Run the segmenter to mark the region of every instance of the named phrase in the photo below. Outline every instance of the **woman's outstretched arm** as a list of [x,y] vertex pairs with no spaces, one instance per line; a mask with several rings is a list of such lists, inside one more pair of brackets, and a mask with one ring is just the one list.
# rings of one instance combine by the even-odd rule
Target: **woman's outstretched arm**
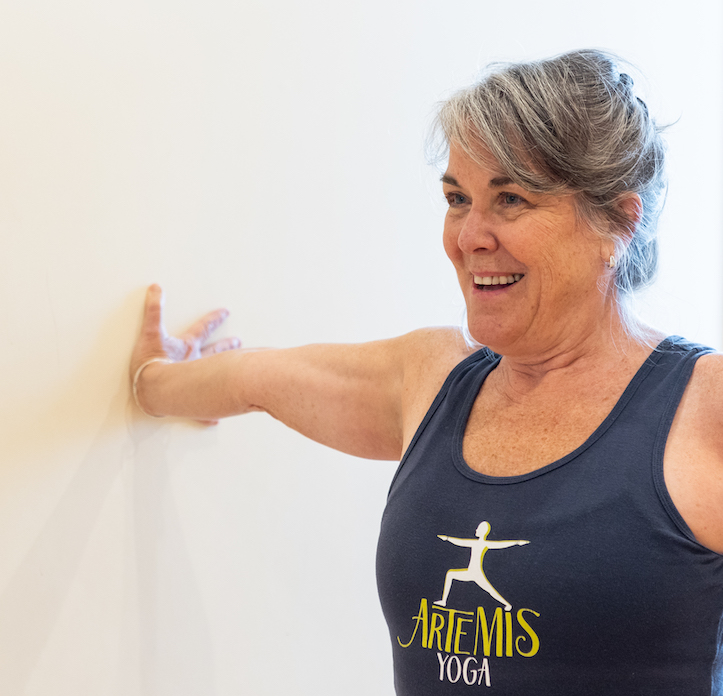
[[[455,329],[425,330],[388,340],[353,345],[323,344],[286,349],[236,349],[239,344],[235,338],[206,345],[209,337],[228,315],[223,309],[206,315],[179,338],[168,336],[163,326],[161,289],[156,285],[148,289],[142,331],[131,362],[131,378],[146,363],[136,382],[138,404],[149,414],[182,416],[207,421],[254,411],[264,411],[317,442],[354,455],[376,459],[397,459],[450,369],[469,352]],[[171,361],[147,363],[155,358]]]

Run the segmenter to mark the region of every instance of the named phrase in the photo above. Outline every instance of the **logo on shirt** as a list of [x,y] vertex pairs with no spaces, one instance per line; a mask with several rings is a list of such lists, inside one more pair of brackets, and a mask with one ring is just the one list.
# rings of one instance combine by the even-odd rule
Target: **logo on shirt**
[[[468,685],[491,685],[489,658],[533,657],[540,649],[540,639],[531,624],[540,614],[532,609],[519,607],[515,612],[511,603],[491,584],[484,571],[484,558],[488,551],[507,549],[528,544],[529,540],[491,540],[487,538],[491,530],[490,522],[484,521],[477,526],[474,538],[460,538],[439,534],[438,538],[445,542],[471,549],[468,567],[447,570],[441,598],[431,602],[426,598],[421,599],[417,613],[412,619],[411,635],[406,641],[397,635],[397,640],[402,649],[416,645],[437,653],[439,680],[454,683],[461,681]],[[447,604],[455,582],[472,582],[501,605],[491,610],[478,606],[472,611],[448,608]]]
[[469,564],[466,569],[450,569],[446,575],[442,598],[433,603],[445,608],[453,581],[474,582],[491,596],[504,605],[505,611],[511,611],[512,605],[504,599],[488,580],[483,569],[483,560],[487,551],[501,549],[529,544],[529,540],[495,541],[486,540],[491,528],[490,522],[484,521],[477,526],[475,539],[464,539],[442,535],[437,535],[440,539],[462,547],[469,547],[471,551]]

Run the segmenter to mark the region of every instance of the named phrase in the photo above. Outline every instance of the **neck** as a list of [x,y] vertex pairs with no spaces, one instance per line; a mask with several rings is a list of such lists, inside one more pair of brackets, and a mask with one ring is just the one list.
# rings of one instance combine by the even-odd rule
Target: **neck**
[[627,329],[617,308],[607,313],[603,320],[585,323],[575,332],[566,327],[565,335],[548,337],[545,346],[530,347],[520,344],[502,352],[503,357],[497,372],[517,392],[526,392],[542,384],[582,380],[590,380],[590,386],[610,373],[628,373],[637,369],[653,348],[664,338],[664,334],[644,325],[634,336]]

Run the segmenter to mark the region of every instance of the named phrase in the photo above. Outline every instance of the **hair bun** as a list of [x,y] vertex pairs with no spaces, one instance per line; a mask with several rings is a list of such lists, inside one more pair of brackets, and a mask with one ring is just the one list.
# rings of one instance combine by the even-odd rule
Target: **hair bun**
[[619,86],[627,92],[631,92],[634,86],[634,82],[631,76],[626,73],[621,73],[619,79]]

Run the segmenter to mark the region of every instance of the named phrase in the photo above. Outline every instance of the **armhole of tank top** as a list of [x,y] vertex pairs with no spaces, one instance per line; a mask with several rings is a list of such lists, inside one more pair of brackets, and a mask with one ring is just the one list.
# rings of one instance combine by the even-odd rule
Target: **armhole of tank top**
[[401,459],[398,467],[391,481],[389,488],[388,495],[392,490],[401,471],[414,448],[418,440],[446,396],[453,381],[459,374],[470,365],[485,360],[493,363],[497,356],[488,349],[483,347],[478,351],[469,356],[456,365],[450,372],[422,420]]
[[685,363],[677,377],[675,386],[669,398],[657,432],[653,453],[652,470],[654,484],[660,503],[671,520],[681,533],[689,540],[711,553],[716,553],[699,542],[677,508],[671,497],[665,482],[664,471],[664,454],[671,427],[686,388],[689,382],[698,359],[715,351],[701,346],[685,358]]

